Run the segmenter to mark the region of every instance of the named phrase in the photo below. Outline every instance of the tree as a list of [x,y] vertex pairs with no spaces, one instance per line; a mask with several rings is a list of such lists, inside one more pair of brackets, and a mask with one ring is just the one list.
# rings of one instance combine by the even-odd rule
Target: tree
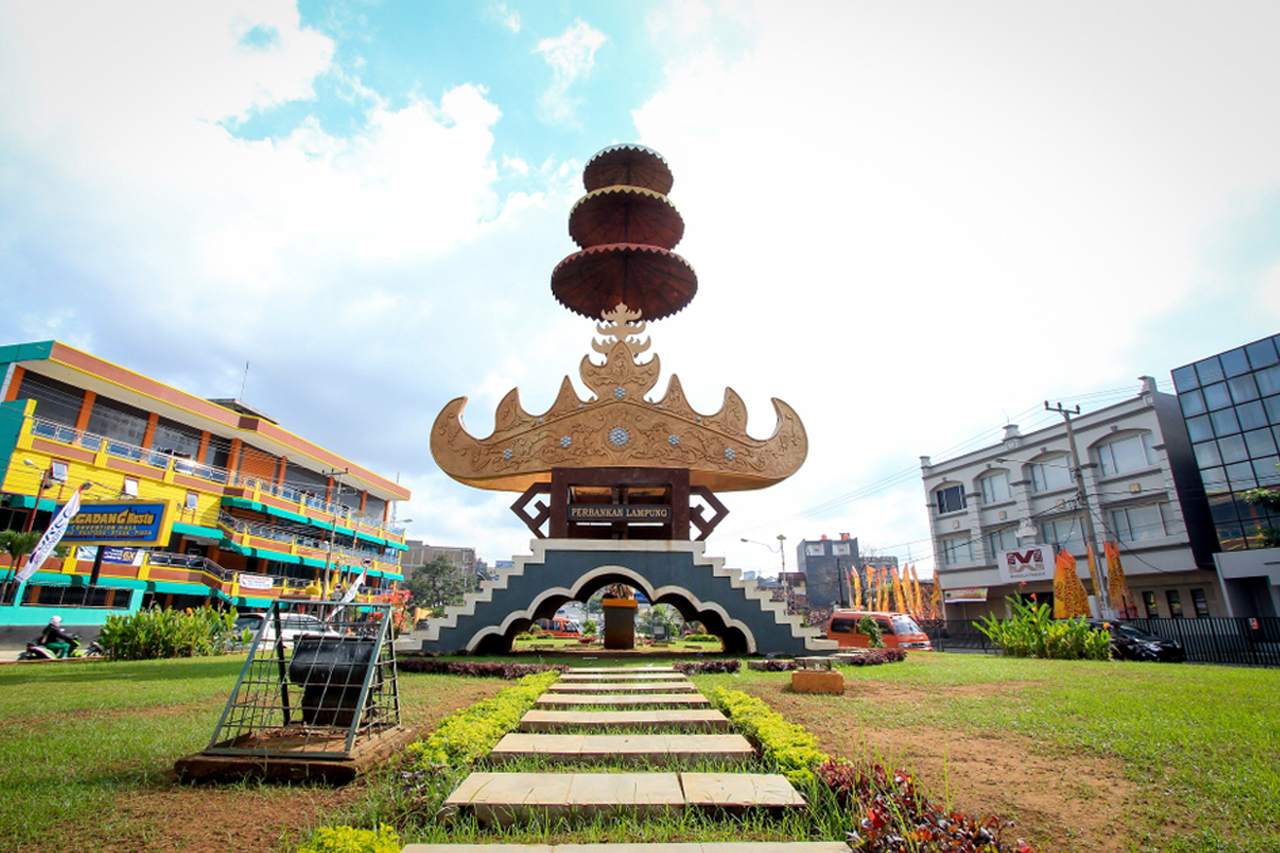
[[662,604],[653,604],[639,615],[638,622],[639,628],[642,633],[652,635],[654,626],[658,624],[667,626],[667,636],[674,636],[678,634],[678,613],[673,606]]
[[18,572],[20,559],[34,550],[42,534],[38,532],[23,532],[11,530],[0,531],[0,547],[10,558],[10,574],[0,589],[0,603],[6,601],[9,593],[9,589]]
[[442,555],[419,567],[410,571],[404,582],[417,606],[437,611],[448,605],[461,604],[464,595],[470,588],[469,579],[446,557]]
[[[1244,499],[1251,504],[1273,512],[1280,512],[1280,489],[1256,488],[1243,493]],[[1265,547],[1275,547],[1280,546],[1280,530],[1273,528],[1268,528],[1259,531],[1261,542]],[[1280,463],[1276,467],[1280,470]]]

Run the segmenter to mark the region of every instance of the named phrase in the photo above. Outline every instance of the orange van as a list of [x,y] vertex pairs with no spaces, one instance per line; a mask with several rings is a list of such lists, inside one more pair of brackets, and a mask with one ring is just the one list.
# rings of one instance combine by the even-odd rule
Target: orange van
[[827,637],[837,641],[841,647],[852,647],[869,648],[871,644],[868,636],[857,629],[858,622],[868,615],[874,619],[879,627],[885,647],[918,650],[932,650],[931,640],[910,615],[902,613],[863,611],[836,609],[827,625]]
[[581,628],[576,622],[567,618],[557,616],[550,619],[541,619],[536,622],[537,626],[544,631],[550,632],[553,637],[577,637],[581,635]]

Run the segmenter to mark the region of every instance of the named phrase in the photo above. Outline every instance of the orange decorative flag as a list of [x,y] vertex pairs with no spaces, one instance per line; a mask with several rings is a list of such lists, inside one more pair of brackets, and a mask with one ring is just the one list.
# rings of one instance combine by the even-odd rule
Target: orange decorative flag
[[1104,544],[1104,551],[1107,562],[1109,578],[1109,593],[1111,606],[1127,616],[1129,596],[1124,572],[1117,544],[1107,540]]
[[1094,589],[1094,595],[1101,599],[1101,585],[1095,562],[1094,554],[1092,550],[1092,545],[1087,545],[1087,554],[1088,566]]
[[1075,558],[1068,551],[1058,551],[1056,558],[1054,588],[1054,619],[1064,619],[1078,617],[1087,617],[1089,613],[1087,595],[1077,573]]
[[930,600],[931,608],[931,618],[940,618],[942,593],[936,568],[933,574],[933,587]]
[[851,586],[853,590],[853,604],[854,608],[860,608],[862,603],[861,582],[856,568],[850,570],[849,574],[850,578]]
[[918,616],[922,614],[923,606],[921,595],[921,590],[917,571],[913,564],[909,568],[911,577],[913,593],[913,613]]
[[895,604],[895,612],[905,612],[908,608],[905,593],[899,572],[894,568],[892,570],[894,600]]

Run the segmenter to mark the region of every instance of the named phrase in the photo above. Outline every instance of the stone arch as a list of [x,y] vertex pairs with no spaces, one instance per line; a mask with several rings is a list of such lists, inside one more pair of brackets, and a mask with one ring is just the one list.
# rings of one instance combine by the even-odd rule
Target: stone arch
[[751,628],[732,616],[724,606],[714,601],[705,601],[681,585],[669,583],[657,587],[639,571],[620,565],[601,565],[587,571],[578,577],[571,586],[549,586],[537,593],[527,607],[511,611],[500,624],[483,627],[467,641],[466,650],[478,653],[495,652],[508,652],[515,637],[538,619],[551,617],[567,601],[585,601],[598,589],[617,583],[623,583],[642,592],[650,603],[673,605],[686,621],[699,621],[713,634],[721,638],[727,653],[754,654],[759,648]]
[[445,618],[428,627],[422,650],[437,652],[506,653],[515,637],[536,619],[552,616],[562,603],[572,600],[586,601],[590,594],[609,583],[624,583],[641,591],[651,602],[672,605],[687,619],[696,619],[724,641],[727,652],[735,654],[800,654],[833,646],[813,629],[802,627],[800,617],[786,614],[784,603],[774,601],[752,581],[744,581],[736,569],[724,569],[722,559],[704,557],[704,542],[542,539],[532,542],[533,556],[518,557],[512,567],[502,570],[478,592],[468,595],[463,605],[447,609]]

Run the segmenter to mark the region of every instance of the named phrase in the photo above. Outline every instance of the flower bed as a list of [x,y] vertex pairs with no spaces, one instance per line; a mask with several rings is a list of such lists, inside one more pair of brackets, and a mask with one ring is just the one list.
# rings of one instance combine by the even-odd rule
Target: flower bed
[[570,668],[566,665],[528,664],[493,662],[452,661],[422,657],[400,657],[397,662],[398,671],[416,673],[457,675],[476,677],[499,677],[510,680],[533,674],[537,674],[551,671],[564,672]]
[[723,660],[713,659],[714,660],[690,661],[680,661],[673,664],[673,668],[686,675],[697,674],[725,674],[738,672],[741,667],[741,661],[734,659]]
[[851,652],[841,652],[842,655],[847,654],[852,656],[836,662],[842,666],[869,666],[904,661],[908,655],[904,649],[890,648],[883,649],[870,649]]

